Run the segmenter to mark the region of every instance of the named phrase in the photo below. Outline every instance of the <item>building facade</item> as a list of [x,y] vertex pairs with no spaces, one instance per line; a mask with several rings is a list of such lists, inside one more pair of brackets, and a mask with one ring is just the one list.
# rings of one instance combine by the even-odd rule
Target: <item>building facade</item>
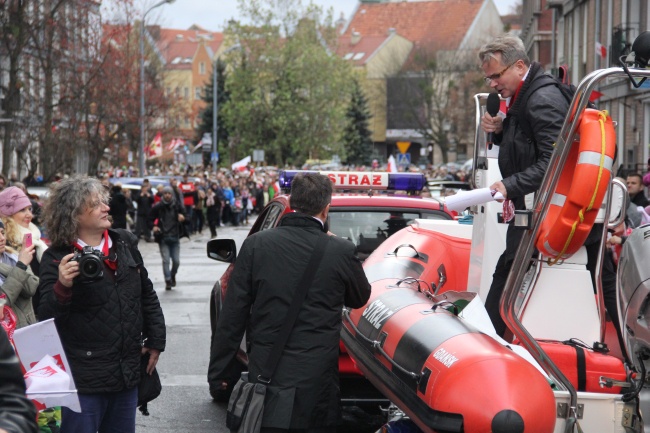
[[[528,0],[524,5],[522,32],[521,36],[532,59],[540,61],[549,69],[554,70],[561,65],[568,65],[572,84],[576,84],[589,73],[600,68],[620,67],[619,58],[628,53],[634,40],[641,32],[650,29],[650,4],[644,0]],[[597,90],[601,94],[597,100],[598,108],[607,110],[617,123],[618,165],[618,174],[624,176],[630,172],[644,172],[650,152],[650,87],[634,88],[627,79],[612,79],[601,83]]]

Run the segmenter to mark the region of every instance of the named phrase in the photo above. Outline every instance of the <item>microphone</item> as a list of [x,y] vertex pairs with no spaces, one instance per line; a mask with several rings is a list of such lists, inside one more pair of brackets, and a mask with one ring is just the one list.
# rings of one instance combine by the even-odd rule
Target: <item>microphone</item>
[[[500,99],[498,93],[490,93],[487,98],[486,107],[487,113],[493,117],[497,116],[500,108]],[[488,149],[491,150],[494,142],[494,133],[490,131],[487,135],[487,139]]]

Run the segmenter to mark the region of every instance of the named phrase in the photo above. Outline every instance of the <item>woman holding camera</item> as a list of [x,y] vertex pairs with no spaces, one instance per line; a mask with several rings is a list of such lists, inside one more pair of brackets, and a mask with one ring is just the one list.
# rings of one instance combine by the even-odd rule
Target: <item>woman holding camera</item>
[[[82,412],[77,413],[63,407],[61,432],[88,433],[134,433],[141,355],[148,352],[150,356],[146,372],[151,374],[165,345],[165,327],[163,313],[137,246],[137,238],[127,230],[112,229],[108,214],[108,194],[97,179],[75,176],[54,185],[44,209],[45,223],[52,245],[43,255],[40,278],[41,300],[38,311],[40,320],[54,318],[71,368],[71,372],[77,388]],[[99,272],[95,272],[99,262]]]

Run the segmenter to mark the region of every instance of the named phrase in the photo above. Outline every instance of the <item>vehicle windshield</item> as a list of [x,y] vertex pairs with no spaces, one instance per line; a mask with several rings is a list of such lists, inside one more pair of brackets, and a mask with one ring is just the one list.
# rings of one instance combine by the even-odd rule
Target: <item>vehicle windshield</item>
[[340,211],[330,208],[329,221],[330,231],[340,237],[348,239],[356,245],[360,258],[364,259],[369,255],[385,240],[396,232],[414,222],[415,218],[427,218],[440,219],[445,218],[438,214],[433,214],[384,210],[368,210]]

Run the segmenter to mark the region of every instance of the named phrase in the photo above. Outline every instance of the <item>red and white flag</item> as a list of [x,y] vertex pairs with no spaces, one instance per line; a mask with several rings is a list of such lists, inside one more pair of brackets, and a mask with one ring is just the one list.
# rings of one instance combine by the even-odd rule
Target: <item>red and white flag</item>
[[596,54],[597,55],[604,59],[606,58],[607,54],[607,47],[598,42],[595,42],[595,46]]
[[390,155],[388,159],[387,172],[392,173],[398,173],[397,166],[395,159],[393,155]]
[[158,157],[162,155],[162,135],[159,131],[151,142],[148,148],[147,155],[148,158],[153,158]]
[[58,406],[65,406],[76,412],[81,412],[80,405],[74,381],[70,373],[70,367],[66,357],[53,318],[15,330],[14,339],[16,351],[25,375],[28,397],[34,401],[39,408]]
[[178,145],[177,144],[177,139],[173,138],[169,144],[167,145],[165,150],[169,152],[169,151],[173,151]]

